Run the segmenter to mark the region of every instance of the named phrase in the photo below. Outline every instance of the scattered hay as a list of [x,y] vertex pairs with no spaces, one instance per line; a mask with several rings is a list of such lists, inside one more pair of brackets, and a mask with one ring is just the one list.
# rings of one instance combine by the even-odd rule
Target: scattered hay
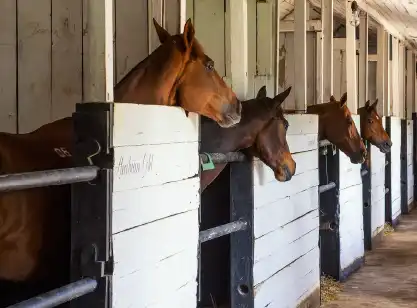
[[387,236],[394,232],[395,230],[389,223],[385,223],[383,231],[384,232],[384,236]]
[[320,281],[321,279],[321,289],[320,287],[321,295],[321,301],[324,303],[332,301],[338,299],[338,295],[343,289],[342,284],[331,277],[329,276],[321,276]]

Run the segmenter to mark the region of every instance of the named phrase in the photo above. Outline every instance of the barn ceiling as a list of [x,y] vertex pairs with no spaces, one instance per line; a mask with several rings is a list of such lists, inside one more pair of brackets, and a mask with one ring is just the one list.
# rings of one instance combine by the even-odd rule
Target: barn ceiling
[[[378,23],[382,24],[391,34],[400,39],[409,41],[415,46],[417,46],[417,0],[357,0],[359,7],[367,12],[372,17],[370,21],[370,27],[372,32],[375,32]],[[292,19],[292,13],[294,9],[294,0],[281,0],[281,19]],[[345,0],[335,0],[334,3],[335,19],[342,23],[344,22],[345,10]],[[318,13],[320,12],[321,0],[309,0],[314,11],[314,7]]]

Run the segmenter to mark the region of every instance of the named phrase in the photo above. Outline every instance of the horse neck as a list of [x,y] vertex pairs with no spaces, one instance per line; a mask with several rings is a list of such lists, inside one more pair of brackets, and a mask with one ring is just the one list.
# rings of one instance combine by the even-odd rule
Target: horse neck
[[182,59],[177,65],[173,65],[172,59],[179,56],[174,54],[180,51],[169,49],[176,46],[167,43],[160,46],[146,58],[132,69],[115,87],[115,101],[119,102],[130,103],[160,105],[175,105],[175,97],[171,98],[170,95],[174,87],[182,65]]

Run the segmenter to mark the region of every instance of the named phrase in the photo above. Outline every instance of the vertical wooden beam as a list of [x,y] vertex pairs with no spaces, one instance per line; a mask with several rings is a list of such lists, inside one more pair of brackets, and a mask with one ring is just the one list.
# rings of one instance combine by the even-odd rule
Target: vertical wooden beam
[[352,23],[352,19],[351,0],[345,0],[346,12],[346,76],[347,98],[347,104],[349,108],[352,113],[356,114],[358,105],[357,104],[357,77],[356,42],[356,34],[355,27]]
[[368,98],[368,16],[366,12],[361,11],[360,17],[359,36],[360,43],[359,64],[359,70],[358,74],[359,82],[359,99],[358,106],[360,107],[364,106]]
[[392,57],[391,42],[390,44],[391,39],[391,35],[386,31],[385,30],[384,59],[384,84],[385,100],[384,111],[383,115],[387,116],[392,115],[392,84],[391,80],[392,76],[392,63],[391,59]]
[[294,0],[294,20],[295,24],[294,39],[294,68],[295,72],[294,76],[295,98],[295,110],[306,110],[307,104],[307,70],[306,61],[307,63],[306,47],[307,43],[306,38],[306,29],[307,7],[307,1],[303,0]]
[[377,110],[380,115],[386,115],[384,106],[388,103],[386,102],[385,81],[386,78],[385,73],[385,58],[386,47],[385,49],[386,41],[386,37],[384,28],[382,26],[378,26],[377,31],[377,66],[376,73],[377,71],[376,78],[376,97],[379,101],[379,104],[377,106]]
[[232,87],[238,98],[242,100],[246,98],[248,94],[248,34],[247,19],[248,21],[247,12],[247,0],[233,1],[235,0],[229,0],[229,12],[233,12],[233,14],[229,14],[230,22],[230,56],[231,62],[230,66],[232,83]]
[[399,43],[398,39],[393,37],[392,40],[392,76],[391,80],[392,88],[392,98],[393,96],[391,115],[396,116],[400,116],[400,91],[399,86],[400,88],[399,75]]
[[323,42],[323,59],[327,59],[323,63],[323,99],[326,103],[332,94],[333,96],[333,0],[322,0],[322,16]]
[[279,56],[280,43],[280,0],[275,0],[275,16],[274,27],[276,32],[275,35],[275,46],[274,50],[275,52],[275,74],[274,91],[275,95],[277,95],[279,91],[279,71],[280,55]]
[[84,100],[92,102],[97,101],[113,101],[114,74],[113,55],[113,0],[85,0],[83,3],[83,21],[84,25],[83,48],[84,58],[83,63],[84,85]]
[[414,102],[414,93],[415,79],[414,66],[415,68],[414,56],[413,52],[411,49],[407,49],[407,57],[406,61],[407,69],[407,77],[406,82],[407,94],[406,98],[407,100],[406,104],[407,108],[406,118],[410,120],[412,119],[412,113],[414,112],[413,108]]
[[161,26],[165,27],[164,4],[164,0],[148,0],[148,43],[149,41],[148,47],[148,51],[150,55],[160,44],[159,39],[153,25],[153,17]]
[[323,57],[323,32],[316,32],[316,96],[315,94],[316,100],[316,104],[320,104],[324,102],[323,91],[324,93],[324,88]]
[[405,89],[405,46],[403,42],[399,42],[399,46],[398,53],[399,51],[398,64],[398,69],[399,95],[398,116],[402,118],[406,117],[405,109],[406,111]]

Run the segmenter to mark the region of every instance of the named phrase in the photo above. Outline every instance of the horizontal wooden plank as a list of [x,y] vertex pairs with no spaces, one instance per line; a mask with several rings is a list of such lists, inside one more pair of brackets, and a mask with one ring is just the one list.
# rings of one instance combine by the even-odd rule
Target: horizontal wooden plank
[[289,122],[289,126],[287,131],[287,135],[299,135],[314,134],[318,134],[318,115],[308,114],[286,114],[285,117]]
[[339,223],[340,241],[340,258],[341,268],[343,269],[349,266],[358,258],[364,255],[363,234],[363,215],[362,192],[362,185],[356,185],[340,191],[340,219]]
[[119,147],[114,149],[114,167],[113,186],[114,192],[140,188],[142,187],[160,185],[170,182],[177,181],[196,176],[198,175],[199,169],[198,142],[190,143],[176,143],[156,145],[137,146],[127,147]]
[[340,182],[339,184],[340,190],[346,189],[348,187],[361,184],[362,183],[361,168],[361,164],[352,164],[349,159],[345,154],[340,151],[339,160],[340,178]]
[[319,279],[320,275],[319,264],[319,258],[320,252],[318,248],[315,248],[302,257],[286,267],[264,282],[255,286],[255,307],[272,307],[276,308],[281,307],[296,307],[304,293],[312,288],[311,286],[319,286]]
[[125,230],[181,213],[198,209],[200,202],[200,196],[199,192],[200,184],[199,176],[181,181],[167,183],[162,186],[152,186],[136,189],[115,192],[113,195],[113,213],[112,222],[113,234]]
[[305,135],[287,135],[286,137],[290,152],[293,153],[297,153],[301,152],[310,151],[318,148],[318,135],[316,134],[307,134]]
[[371,146],[371,169],[372,175],[380,174],[382,171],[383,175],[385,171],[385,161],[386,157],[385,154],[381,153],[379,149],[375,146]]
[[113,248],[115,259],[114,277],[123,277],[130,273],[144,269],[183,251],[189,250],[193,250],[197,251],[197,247],[199,239],[199,230],[198,209],[184,213],[169,217],[161,220],[119,233],[113,235]]
[[[292,155],[293,160],[296,162],[296,171],[294,176],[298,175],[311,170],[318,169],[318,150],[311,151],[297,153]],[[276,181],[273,171],[259,159],[255,159],[253,162],[254,173],[253,171],[254,179],[254,186],[258,186],[263,185],[270,182]]]
[[162,106],[152,105],[144,105],[120,103],[113,104],[114,109],[113,138],[113,147],[124,146],[158,144],[168,143],[189,142],[198,141],[198,118],[195,114],[191,114],[187,117],[183,109],[179,107]]
[[372,186],[371,197],[372,203],[377,202],[380,200],[385,198],[385,185],[379,185],[381,186],[373,187]]
[[[187,288],[187,285],[196,287],[196,281],[198,269],[197,266],[197,249],[183,251],[140,270],[130,272],[122,277],[118,276],[113,278],[113,303],[114,307],[149,307],[160,306],[160,303],[164,301],[164,298],[170,298],[175,297],[177,293],[183,289],[187,292],[181,293],[180,300],[188,300],[193,297],[196,301],[196,289]],[[161,296],[162,289],[164,296]],[[147,253],[144,249],[143,253]],[[175,307],[171,305],[167,307]]]
[[383,228],[384,227],[385,219],[385,198],[383,198],[378,201],[374,202],[372,202],[371,213],[371,224],[372,232],[373,236],[377,235]]
[[[281,270],[286,266],[316,247],[317,247],[319,239],[319,230],[318,227],[301,237],[280,247],[276,247],[275,251],[269,255],[268,255],[259,261],[254,263],[253,272],[254,270],[254,285],[257,285],[265,281]],[[255,249],[257,244],[255,240]]]
[[318,210],[319,203],[318,192],[318,188],[315,186],[296,194],[268,204],[254,210],[254,235],[256,239],[268,233],[283,227],[287,224],[297,220],[304,215],[314,210]]
[[198,286],[196,281],[192,281],[183,286],[178,289],[178,291],[171,295],[162,297],[158,303],[152,305],[148,307],[155,308],[178,307],[185,308],[196,308],[197,296],[196,291]]
[[291,181],[283,182],[279,182],[277,181],[268,183],[264,185],[254,187],[254,204],[255,208],[258,208],[269,203],[271,203],[283,198],[291,196],[309,188],[319,185],[318,169],[314,169],[293,177]]
[[304,236],[319,226],[318,211],[314,210],[292,222],[282,226],[274,231],[270,232],[255,240],[254,257],[254,262],[256,263],[273,254],[277,253],[290,243]]

